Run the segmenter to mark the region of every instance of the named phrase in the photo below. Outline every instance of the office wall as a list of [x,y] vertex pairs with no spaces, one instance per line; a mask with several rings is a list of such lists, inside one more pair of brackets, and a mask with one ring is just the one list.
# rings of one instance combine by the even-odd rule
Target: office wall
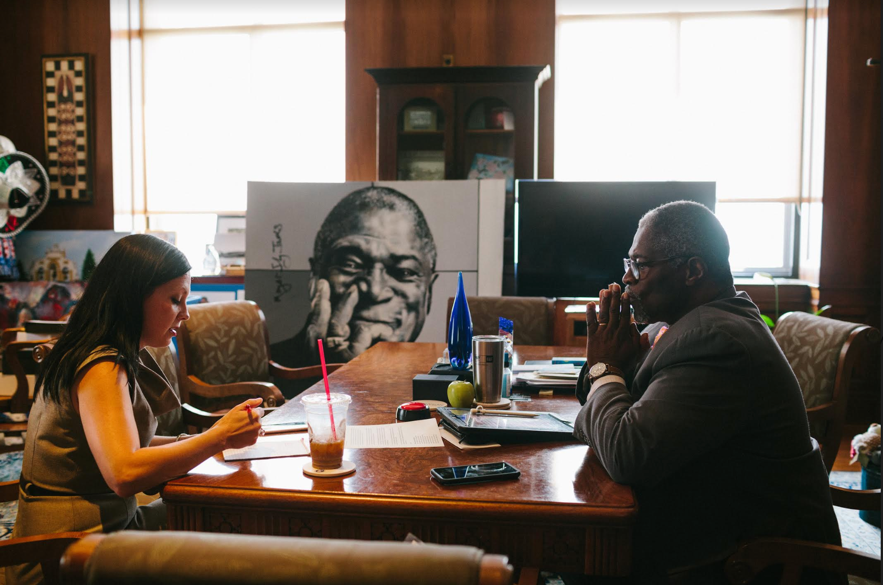
[[41,58],[45,54],[86,53],[92,55],[91,64],[94,202],[90,204],[62,204],[52,201],[28,229],[113,229],[113,190],[111,128],[110,38],[110,5],[108,0],[1,0],[0,8],[0,55],[4,55],[2,90],[0,94],[0,134],[10,138],[18,149],[34,156],[45,165],[46,161],[43,126]]
[[541,87],[539,98],[539,147],[538,170],[540,178],[551,178],[553,173],[555,6],[554,0],[380,0],[347,0],[346,5],[346,143],[346,178],[350,180],[376,180],[376,83],[363,69],[374,67],[401,67],[442,66],[442,54],[454,54],[454,66],[552,64],[552,78]]
[[[820,304],[830,304],[832,317],[881,327],[881,66],[867,67],[868,58],[881,59],[881,2],[873,0],[832,0],[829,7],[827,91],[823,210],[823,227],[819,287]],[[861,363],[849,397],[849,419],[870,422],[876,417],[880,407],[880,355],[876,350]]]
[[820,274],[820,303],[832,305],[832,314],[837,317],[866,323],[880,327],[881,259],[881,129],[881,66],[869,67],[866,63],[869,58],[881,59],[881,2],[865,0],[833,0],[829,9],[827,93],[823,210],[823,226]]

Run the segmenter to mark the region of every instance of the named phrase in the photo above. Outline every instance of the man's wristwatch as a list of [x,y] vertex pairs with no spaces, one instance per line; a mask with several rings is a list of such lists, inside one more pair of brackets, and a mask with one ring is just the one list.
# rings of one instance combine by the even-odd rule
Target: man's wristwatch
[[591,366],[588,371],[588,379],[590,385],[600,378],[607,375],[615,375],[620,377],[624,377],[624,373],[619,368],[603,362],[598,362]]

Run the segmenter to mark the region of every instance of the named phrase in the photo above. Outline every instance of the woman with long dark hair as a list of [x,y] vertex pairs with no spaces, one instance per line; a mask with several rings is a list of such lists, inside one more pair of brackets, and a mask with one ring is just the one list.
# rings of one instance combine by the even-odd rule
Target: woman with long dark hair
[[[185,303],[190,290],[190,264],[177,248],[151,235],[132,235],[119,240],[99,263],[64,332],[38,371],[34,403],[30,413],[20,485],[18,512],[13,537],[68,531],[112,531],[122,529],[158,529],[164,526],[167,513],[160,499],[139,508],[134,495],[181,475],[224,448],[240,448],[255,443],[261,429],[261,398],[244,401],[204,433],[188,437],[155,437],[156,417],[181,405],[164,374],[145,348],[168,346],[183,321],[190,317]],[[9,583],[38,583],[43,580],[39,564],[8,568],[7,579]]]

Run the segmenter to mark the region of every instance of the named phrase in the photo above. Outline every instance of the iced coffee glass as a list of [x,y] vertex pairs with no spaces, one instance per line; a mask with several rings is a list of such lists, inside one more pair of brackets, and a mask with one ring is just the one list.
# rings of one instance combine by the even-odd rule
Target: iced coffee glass
[[309,435],[312,466],[318,470],[328,470],[340,468],[342,463],[346,426],[347,410],[352,398],[346,394],[330,393],[330,402],[325,394],[316,393],[303,396],[301,401],[305,409]]

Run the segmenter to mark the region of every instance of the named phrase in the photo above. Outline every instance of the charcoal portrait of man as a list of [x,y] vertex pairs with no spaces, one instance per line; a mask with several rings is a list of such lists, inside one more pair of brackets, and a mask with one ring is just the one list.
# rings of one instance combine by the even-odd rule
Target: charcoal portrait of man
[[413,342],[420,334],[431,306],[432,288],[438,276],[436,269],[437,252],[435,242],[423,212],[411,198],[392,188],[371,186],[350,193],[335,205],[324,220],[316,236],[311,257],[309,286],[310,311],[300,331],[293,337],[271,345],[272,356],[292,356],[282,363],[297,367],[319,364],[318,339],[324,340],[326,362],[347,362],[379,341]]

